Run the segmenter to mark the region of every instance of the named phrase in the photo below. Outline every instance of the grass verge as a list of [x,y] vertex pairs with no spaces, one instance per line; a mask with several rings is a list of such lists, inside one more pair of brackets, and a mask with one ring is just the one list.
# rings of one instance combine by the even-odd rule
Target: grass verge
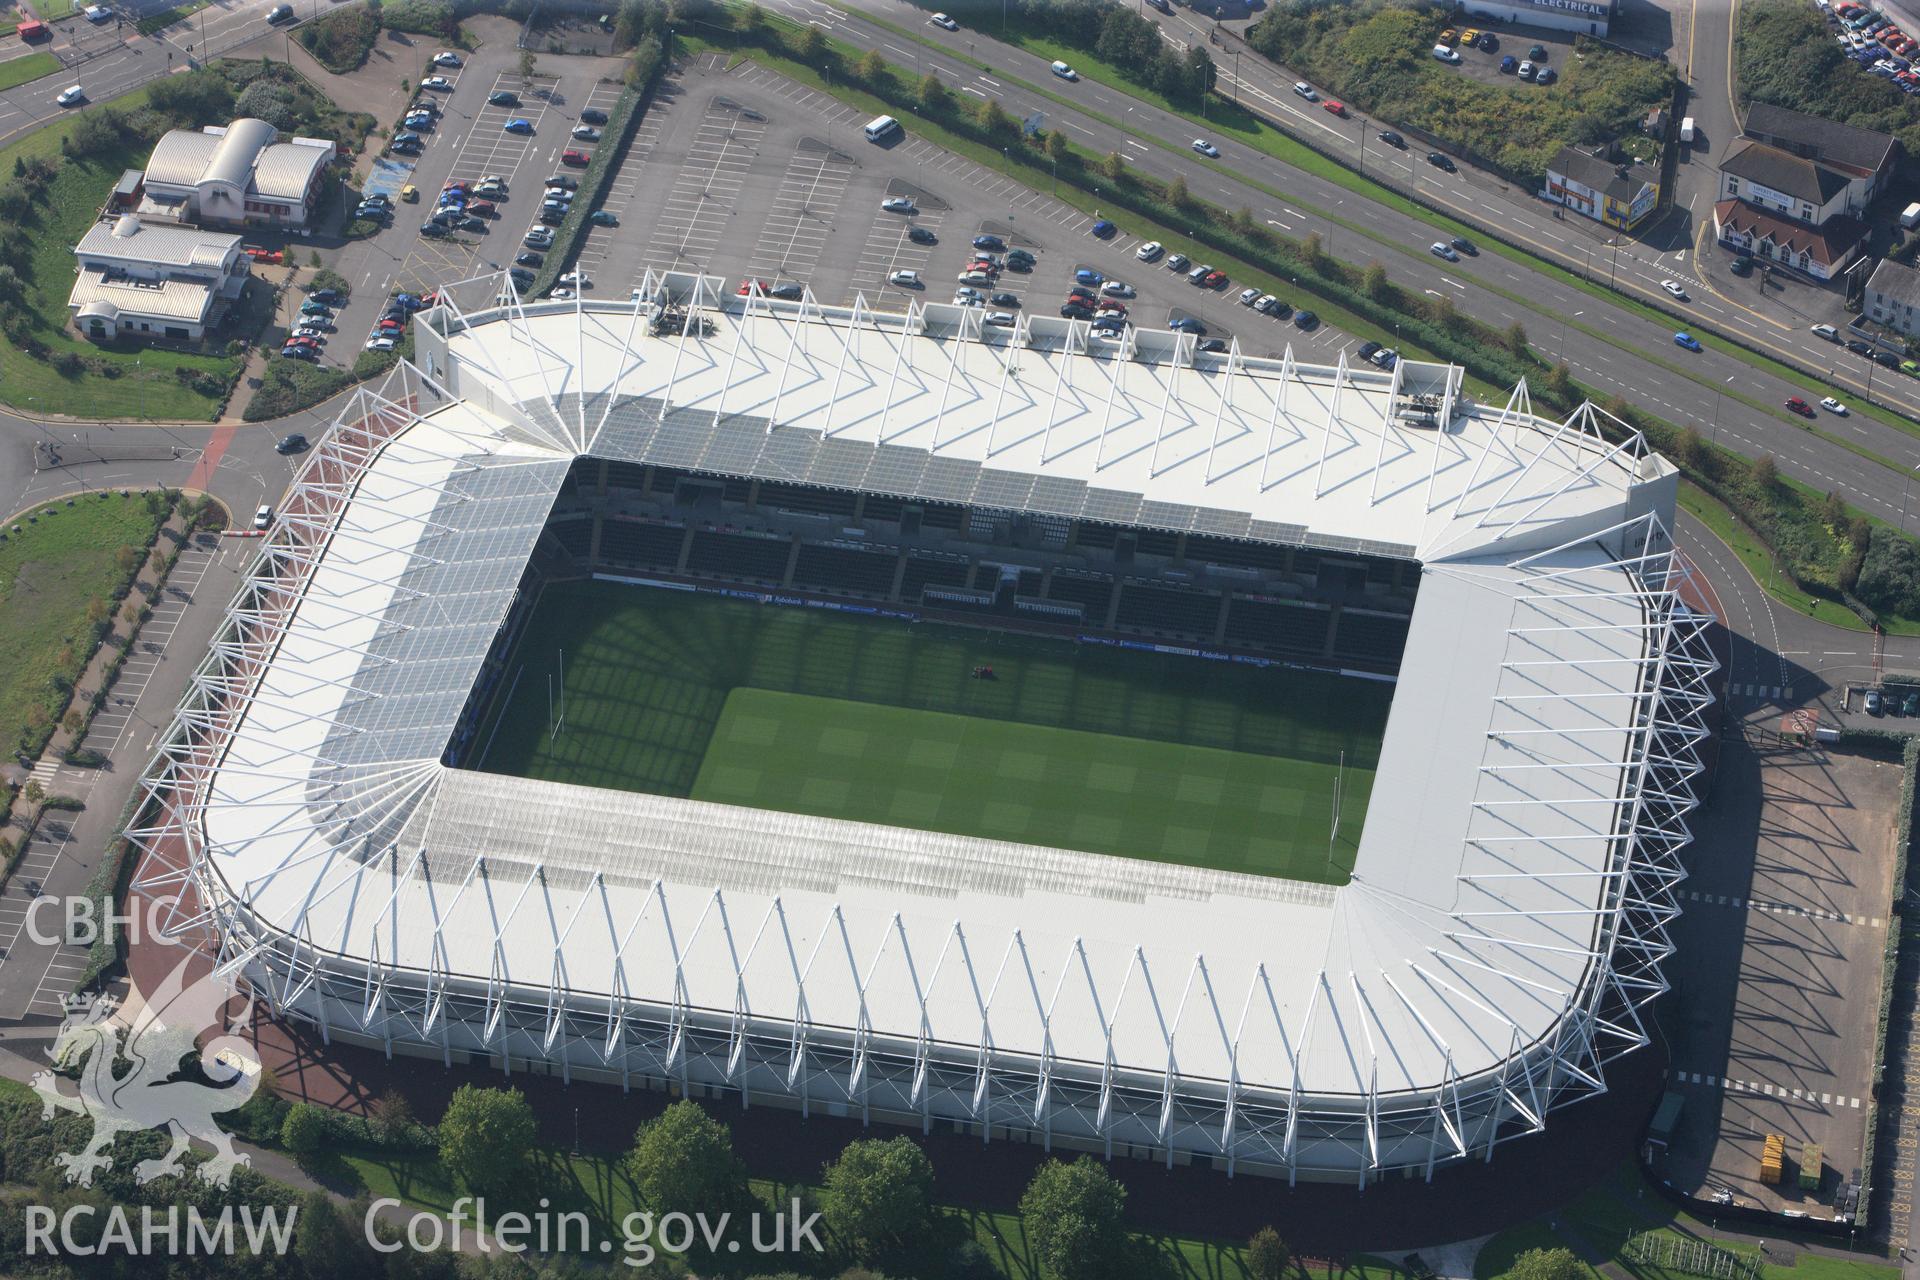
[[16,87],[51,74],[59,69],[60,63],[50,52],[38,51],[0,63],[0,90]]
[[169,504],[162,495],[105,493],[41,506],[6,526],[0,545],[0,691],[0,744],[38,755],[111,619],[115,602],[122,597],[153,541]]
[[151,35],[185,20],[208,6],[211,0],[189,0],[189,2],[176,5],[138,19],[136,29],[140,35]]

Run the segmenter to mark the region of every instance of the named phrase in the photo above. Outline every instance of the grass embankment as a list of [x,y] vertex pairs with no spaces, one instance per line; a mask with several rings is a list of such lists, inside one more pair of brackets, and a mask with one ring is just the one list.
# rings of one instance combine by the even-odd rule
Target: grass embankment
[[[1630,1162],[1619,1167],[1599,1185],[1556,1212],[1499,1233],[1483,1246],[1475,1263],[1475,1280],[1508,1280],[1517,1256],[1531,1248],[1570,1248],[1581,1260],[1583,1280],[1606,1280],[1610,1276],[1626,1275],[1638,1280],[1690,1280],[1687,1274],[1623,1257],[1628,1236],[1643,1233],[1697,1241],[1709,1241],[1745,1259],[1758,1256],[1757,1244],[1722,1238],[1711,1224],[1678,1211],[1649,1185]],[[1868,1257],[1844,1258],[1801,1252],[1790,1266],[1767,1262],[1760,1267],[1760,1280],[1897,1280],[1899,1269]],[[1793,1231],[1784,1227],[1767,1238],[1793,1242]],[[1833,1248],[1831,1237],[1809,1235],[1808,1241]]]
[[124,498],[115,493],[75,499],[71,508],[62,501],[31,511],[7,526],[0,547],[0,709],[0,743],[7,749],[38,753],[62,712],[112,613],[153,542],[166,509],[164,500],[138,493]]
[[364,65],[378,38],[381,24],[377,11],[363,5],[330,12],[300,26],[294,37],[321,65],[334,74],[350,74]]
[[[983,630],[762,605],[603,583],[550,586],[520,644],[513,698],[500,708],[486,763],[493,770],[561,781],[1312,881],[1344,880],[1350,846],[1328,858],[1334,774],[1344,751],[1343,831],[1360,831],[1392,686],[1324,673],[1201,661]],[[563,732],[549,733],[549,684],[566,709]],[[972,678],[979,667],[992,667],[996,679]]]

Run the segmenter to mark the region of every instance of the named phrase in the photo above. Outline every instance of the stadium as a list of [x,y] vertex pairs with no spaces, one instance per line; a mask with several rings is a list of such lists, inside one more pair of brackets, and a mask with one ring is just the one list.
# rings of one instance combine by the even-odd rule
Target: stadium
[[1534,415],[1524,386],[1480,404],[1457,367],[1405,361],[1393,371],[1199,350],[1191,335],[1132,329],[1115,342],[1051,317],[992,330],[969,308],[912,303],[904,313],[730,294],[713,277],[649,274],[630,301],[522,304],[497,276],[448,287],[416,322],[416,354],[377,391],[360,390],[304,465],[145,779],[135,890],[177,900],[172,928],[212,950],[274,1009],[338,1041],[467,1063],[1239,1172],[1358,1183],[1418,1175],[1543,1128],[1552,1108],[1605,1089],[1605,1064],[1647,1041],[1640,1012],[1659,993],[1714,663],[1668,537],[1677,476],[1636,434],[1587,405],[1562,422]]

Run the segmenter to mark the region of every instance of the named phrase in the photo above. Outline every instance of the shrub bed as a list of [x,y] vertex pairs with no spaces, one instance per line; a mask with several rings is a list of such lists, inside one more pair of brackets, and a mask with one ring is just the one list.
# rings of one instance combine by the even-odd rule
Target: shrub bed
[[376,41],[381,24],[380,18],[365,5],[339,9],[304,24],[295,32],[295,39],[328,70],[336,74],[346,74],[357,70],[364,64]]

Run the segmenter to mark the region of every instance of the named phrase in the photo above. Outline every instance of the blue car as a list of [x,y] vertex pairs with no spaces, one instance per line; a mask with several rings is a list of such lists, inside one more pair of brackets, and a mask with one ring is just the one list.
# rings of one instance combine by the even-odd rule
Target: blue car
[[983,234],[973,238],[972,245],[975,249],[994,251],[1003,251],[1006,246],[1001,236],[989,234]]
[[1687,332],[1682,331],[1673,334],[1673,342],[1678,346],[1691,351],[1697,352],[1703,349],[1699,341]]
[[515,118],[507,121],[503,126],[504,131],[520,134],[529,135],[534,134],[534,128],[531,122],[523,118]]
[[1089,268],[1081,268],[1075,271],[1075,281],[1079,284],[1097,286],[1104,283],[1104,277],[1099,271]]
[[1207,331],[1207,326],[1197,318],[1189,317],[1183,317],[1170,321],[1168,326],[1171,330],[1199,335],[1204,335]]
[[1117,229],[1111,221],[1103,219],[1095,222],[1091,229],[1091,234],[1102,239],[1110,238],[1116,234]]

